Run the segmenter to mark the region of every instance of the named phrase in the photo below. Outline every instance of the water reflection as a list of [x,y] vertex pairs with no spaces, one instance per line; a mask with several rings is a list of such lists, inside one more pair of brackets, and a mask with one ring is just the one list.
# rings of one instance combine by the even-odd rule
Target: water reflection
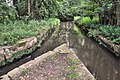
[[70,45],[72,46],[71,48],[75,51],[78,56],[83,62],[91,72],[94,76],[95,74],[96,79],[99,80],[120,80],[120,62],[118,58],[117,58],[109,51],[102,46],[98,44],[94,41],[89,38],[84,36],[82,40],[79,37],[72,29],[70,32],[69,38],[70,40]]

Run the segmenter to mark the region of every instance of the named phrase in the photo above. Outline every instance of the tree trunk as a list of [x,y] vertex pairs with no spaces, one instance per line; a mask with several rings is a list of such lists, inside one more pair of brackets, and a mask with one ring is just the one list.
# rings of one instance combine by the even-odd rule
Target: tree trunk
[[15,6],[16,10],[16,17],[18,20],[20,16],[19,13],[18,6],[15,5],[18,4],[18,0],[13,0],[13,5]]
[[110,22],[108,22],[112,25],[117,25],[117,20],[116,9],[117,3],[116,5],[117,0],[112,0],[112,7],[110,13]]
[[32,8],[32,18],[35,18],[35,6],[36,0],[32,0],[31,2]]
[[30,16],[31,9],[30,5],[31,7],[31,0],[28,0],[28,16]]
[[116,5],[116,11],[117,21],[117,25],[120,25],[120,0],[117,0]]
[[116,25],[120,25],[120,7],[119,9],[120,5],[120,0],[112,0],[112,2],[113,6],[112,4],[111,14],[112,12],[111,17],[111,24]]

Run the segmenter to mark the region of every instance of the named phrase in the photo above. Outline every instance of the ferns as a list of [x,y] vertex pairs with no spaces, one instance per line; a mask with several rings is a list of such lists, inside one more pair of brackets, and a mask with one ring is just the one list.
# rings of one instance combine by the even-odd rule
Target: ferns
[[58,26],[59,24],[59,20],[54,18],[51,19],[44,21],[46,20],[38,21],[32,20],[27,22],[29,23],[26,23],[22,21],[15,21],[14,23],[12,22],[8,24],[0,24],[0,45],[5,45],[17,43],[15,42],[21,39],[26,37],[35,36],[37,35],[44,30],[45,30],[51,27]]

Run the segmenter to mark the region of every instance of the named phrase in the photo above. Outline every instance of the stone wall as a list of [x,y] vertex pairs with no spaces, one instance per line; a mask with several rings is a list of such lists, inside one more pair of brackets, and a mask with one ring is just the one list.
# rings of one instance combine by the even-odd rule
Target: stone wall
[[41,33],[39,35],[26,38],[22,39],[15,44],[10,46],[0,46],[0,66],[3,66],[7,64],[8,63],[10,63],[14,61],[14,59],[18,59],[22,57],[24,55],[26,55],[32,53],[37,47],[41,47],[41,46],[43,42],[46,38],[50,37],[50,34],[54,32],[55,29],[53,28],[49,28],[45,30]]

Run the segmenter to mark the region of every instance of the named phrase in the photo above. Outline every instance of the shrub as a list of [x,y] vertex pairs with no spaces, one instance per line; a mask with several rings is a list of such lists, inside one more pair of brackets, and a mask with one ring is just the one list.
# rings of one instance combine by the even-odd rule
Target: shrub
[[79,25],[83,25],[90,26],[92,24],[97,24],[99,21],[99,17],[97,15],[95,18],[94,16],[92,20],[91,21],[90,17],[84,17],[80,18],[80,21],[78,18],[77,22]]
[[99,28],[102,33],[107,39],[112,41],[116,44],[120,44],[120,27],[118,26],[114,26],[102,25],[104,26],[100,26],[100,28]]

